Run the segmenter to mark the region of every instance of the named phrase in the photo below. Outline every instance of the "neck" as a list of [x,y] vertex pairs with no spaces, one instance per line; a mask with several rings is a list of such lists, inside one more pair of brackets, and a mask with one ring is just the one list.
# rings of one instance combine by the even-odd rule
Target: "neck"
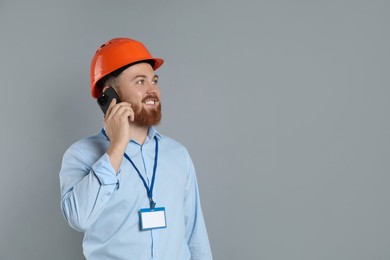
[[148,133],[149,128],[147,127],[143,127],[132,125],[130,129],[130,133],[131,139],[132,139],[138,143],[142,145],[144,142]]

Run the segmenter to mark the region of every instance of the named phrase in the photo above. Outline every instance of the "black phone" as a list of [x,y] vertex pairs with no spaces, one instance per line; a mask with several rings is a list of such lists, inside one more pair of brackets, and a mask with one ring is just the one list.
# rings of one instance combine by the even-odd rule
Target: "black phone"
[[113,99],[115,98],[116,99],[116,103],[120,103],[121,101],[118,95],[115,90],[111,87],[110,87],[105,91],[103,92],[97,100],[97,102],[99,106],[103,112],[105,114],[112,100]]

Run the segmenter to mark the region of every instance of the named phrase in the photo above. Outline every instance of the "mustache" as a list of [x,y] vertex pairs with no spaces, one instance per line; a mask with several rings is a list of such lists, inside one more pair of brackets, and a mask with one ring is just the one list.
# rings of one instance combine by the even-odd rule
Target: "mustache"
[[147,101],[148,100],[152,99],[158,102],[160,102],[160,101],[156,94],[149,94],[143,98],[142,101],[143,102]]

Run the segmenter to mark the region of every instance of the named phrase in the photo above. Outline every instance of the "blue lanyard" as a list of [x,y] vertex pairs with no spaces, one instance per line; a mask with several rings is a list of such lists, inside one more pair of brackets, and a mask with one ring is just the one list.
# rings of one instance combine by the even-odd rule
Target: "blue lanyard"
[[[155,149],[155,157],[153,171],[152,179],[150,189],[148,186],[145,180],[140,172],[134,163],[129,156],[125,153],[124,152],[124,157],[129,161],[137,172],[142,181],[147,192],[147,195],[149,199],[150,209],[153,210],[154,210],[156,204],[153,200],[153,190],[155,179],[156,172],[158,161],[158,140],[156,136],[154,136],[155,142],[156,142]],[[110,140],[109,139],[104,129],[102,129],[102,132],[108,140]]]

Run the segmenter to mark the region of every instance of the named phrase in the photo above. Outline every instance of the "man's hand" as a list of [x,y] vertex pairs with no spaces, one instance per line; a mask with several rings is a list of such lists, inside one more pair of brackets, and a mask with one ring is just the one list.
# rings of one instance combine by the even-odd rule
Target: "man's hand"
[[106,133],[110,140],[110,145],[107,151],[112,165],[116,172],[118,172],[127,145],[131,138],[130,131],[130,124],[129,120],[134,122],[134,112],[129,103],[125,102],[121,102],[117,104],[115,98],[111,102],[109,107],[104,118],[104,122]]

